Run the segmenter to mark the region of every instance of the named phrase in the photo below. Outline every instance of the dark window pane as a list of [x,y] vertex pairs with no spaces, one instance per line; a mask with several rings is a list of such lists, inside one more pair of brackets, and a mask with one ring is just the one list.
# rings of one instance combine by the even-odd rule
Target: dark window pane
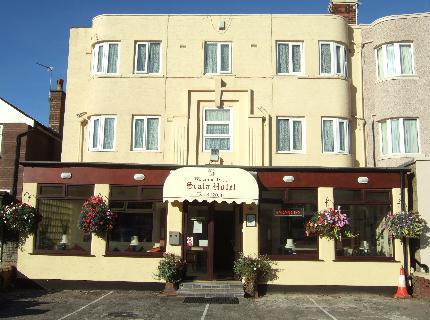
[[355,202],[358,201],[362,201],[362,194],[361,190],[351,190],[339,189],[335,189],[334,192],[334,199],[335,203],[347,203],[351,201]]
[[87,198],[93,195],[94,193],[94,185],[71,185],[67,187],[67,195],[68,197],[77,198]]
[[366,194],[367,201],[374,202],[381,202],[390,203],[391,201],[391,193],[388,191],[367,191]]
[[64,186],[62,185],[55,186],[51,185],[41,185],[39,188],[39,195],[43,197],[48,197],[52,196],[57,197],[64,197]]
[[132,200],[137,199],[138,195],[138,187],[132,186],[111,186],[111,199],[114,200]]
[[150,202],[128,202],[127,205],[127,210],[132,210],[147,209],[151,210],[152,208],[152,203]]
[[125,202],[121,201],[111,201],[109,204],[109,206],[113,211],[124,210],[125,210]]
[[141,199],[146,200],[159,200],[161,201],[163,197],[163,192],[162,188],[142,188]]
[[304,203],[317,203],[318,199],[317,198],[317,190],[315,189],[289,189],[288,191],[288,195],[287,202]]
[[269,190],[267,191],[262,191],[261,194],[262,199],[271,200],[276,200],[283,201],[285,196],[285,190]]

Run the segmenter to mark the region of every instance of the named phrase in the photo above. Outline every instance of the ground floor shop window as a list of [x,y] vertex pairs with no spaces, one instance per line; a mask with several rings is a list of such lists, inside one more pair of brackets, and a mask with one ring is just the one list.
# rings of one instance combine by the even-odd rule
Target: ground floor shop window
[[348,257],[366,258],[393,257],[393,242],[388,236],[388,232],[385,227],[385,223],[384,219],[391,210],[391,193],[388,191],[366,190],[335,190],[334,193],[336,208],[340,209],[342,213],[346,214],[350,220],[351,230],[355,236],[351,238],[346,238],[336,241],[336,254],[337,258]]
[[115,200],[110,201],[111,210],[118,214],[118,219],[108,238],[108,252],[111,254],[160,254],[165,251],[166,241],[166,217],[167,209],[165,204],[158,200],[161,189],[144,189],[137,187],[113,187],[111,190],[111,198],[124,198],[127,194],[132,200],[121,201]]
[[259,224],[260,238],[259,236],[260,248],[260,253],[272,256],[281,256],[285,258],[317,258],[318,252],[318,245],[316,237],[307,237],[305,233],[305,224],[317,210],[317,189],[283,189],[281,190],[268,190],[262,192],[262,199],[260,203]]
[[36,241],[36,249],[39,250],[85,251],[90,251],[91,243],[91,234],[85,233],[77,227],[79,217],[82,206],[85,200],[48,199],[39,199],[38,207],[39,212],[42,216],[42,220],[38,225]]

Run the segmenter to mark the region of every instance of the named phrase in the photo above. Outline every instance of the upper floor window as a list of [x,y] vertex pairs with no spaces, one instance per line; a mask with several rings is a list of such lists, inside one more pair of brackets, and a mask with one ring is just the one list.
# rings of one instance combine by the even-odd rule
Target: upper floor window
[[215,108],[205,108],[203,112],[204,113],[203,130],[203,151],[209,151],[212,149],[217,149],[227,151],[232,151],[232,110],[228,108],[221,109]]
[[292,118],[279,117],[277,120],[277,152],[303,152],[305,149],[304,144],[305,140],[304,138],[305,128],[305,123],[303,118]]
[[396,119],[390,119],[380,122],[380,135],[381,151],[383,155],[392,154],[419,153],[419,132],[418,119],[404,118],[398,118]]
[[104,115],[102,116],[97,116],[91,117],[90,121],[89,138],[89,151],[114,151],[115,141],[116,117],[109,115]]
[[347,55],[346,50],[344,45],[334,42],[320,42],[320,74],[325,75],[334,75],[347,76]]
[[334,118],[322,118],[322,129],[323,151],[325,153],[349,153],[349,135],[348,120],[344,119]]
[[160,54],[161,42],[137,42],[135,52],[135,73],[160,73]]
[[154,116],[135,116],[133,119],[133,150],[155,151],[159,151],[159,127],[160,117]]
[[205,57],[204,74],[210,74],[231,73],[231,43],[227,42],[205,42]]
[[414,74],[414,65],[413,50],[412,43],[391,43],[383,45],[376,49],[377,63],[377,69],[378,79],[381,80],[387,77],[407,75],[411,75]]
[[119,42],[102,42],[104,43],[99,43],[94,46],[93,55],[93,74],[113,74],[118,73],[119,49]]
[[277,42],[277,74],[302,74],[302,69],[303,43],[299,42]]

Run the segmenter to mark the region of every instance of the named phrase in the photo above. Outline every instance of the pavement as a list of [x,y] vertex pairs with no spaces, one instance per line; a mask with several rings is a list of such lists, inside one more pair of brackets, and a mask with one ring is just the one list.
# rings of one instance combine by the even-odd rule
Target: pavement
[[112,291],[94,290],[90,291],[76,290],[48,291],[36,290],[12,290],[12,291],[0,293],[0,319],[54,319],[58,320],[71,319],[168,319],[176,320],[187,319],[207,320],[212,319],[244,319],[248,320],[259,319],[298,319],[302,320],[319,319],[335,320],[348,319],[364,319],[368,320],[379,319],[403,320],[410,319],[430,320],[430,302],[416,299],[402,300],[397,300],[390,297],[373,294],[310,294],[304,293],[270,294],[257,299],[239,299],[239,304],[219,304],[215,302],[203,301],[195,303],[184,303],[184,298],[172,297],[167,297],[155,292],[141,291]]

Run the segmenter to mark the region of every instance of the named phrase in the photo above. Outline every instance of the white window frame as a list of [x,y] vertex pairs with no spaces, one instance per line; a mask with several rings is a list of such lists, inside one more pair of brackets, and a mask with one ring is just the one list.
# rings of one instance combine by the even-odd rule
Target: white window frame
[[[406,117],[402,118],[392,118],[379,121],[379,133],[380,153],[382,156],[401,155],[416,155],[421,153],[420,132],[420,127],[419,118]],[[418,135],[417,139],[418,145],[418,153],[409,153],[405,152],[404,129],[404,119],[417,120],[417,131]],[[399,120],[400,146],[400,152],[396,153],[392,152],[392,138],[391,121],[393,120]],[[382,129],[382,123],[387,121],[387,139],[388,143],[387,144],[388,152],[384,154],[383,152]]]
[[[203,109],[202,120],[203,118],[202,124],[203,122],[202,129],[202,151],[205,152],[209,152],[212,150],[210,149],[206,149],[205,146],[205,142],[206,138],[229,138],[230,140],[230,148],[227,150],[219,150],[219,152],[229,152],[233,151],[233,108],[221,108],[225,110],[229,110],[230,116],[230,120],[228,121],[206,121],[205,118],[206,110],[216,110],[220,109],[220,108],[212,107],[205,107]],[[229,134],[207,134],[206,132],[206,128],[208,124],[228,124],[229,126]]]
[[[346,47],[344,44],[336,42],[330,41],[319,41],[319,57],[320,75],[325,76],[341,76],[347,78],[348,76],[348,57]],[[322,61],[321,48],[323,44],[330,44],[331,64],[331,69],[330,73],[324,73],[322,69]],[[343,61],[343,66],[341,66],[341,72],[338,74],[337,70],[336,47],[340,47],[341,59],[340,58],[341,64]]]
[[[88,141],[88,150],[91,151],[115,151],[116,143],[116,138],[117,116],[113,115],[100,115],[98,116],[91,116],[90,121]],[[114,120],[114,131],[113,148],[111,149],[103,149],[104,133],[105,118],[113,118]],[[100,119],[99,134],[99,138],[97,142],[97,146],[95,147],[94,148],[93,143],[94,121],[98,119],[99,121]]]
[[3,148],[2,149],[3,138],[3,125],[0,124],[0,157],[1,159]]
[[[406,77],[415,75],[415,63],[414,46],[413,42],[399,42],[395,43],[387,43],[382,45],[375,48],[376,73],[377,80],[382,80],[391,78],[396,77]],[[411,47],[412,59],[411,64],[412,62],[412,74],[401,74],[401,62],[400,49],[400,45],[410,45]],[[392,74],[388,74],[387,46],[388,45],[394,45],[394,57],[395,61],[394,62],[395,72]],[[382,49],[383,68],[382,73],[382,78],[380,77],[378,72],[379,70],[379,66],[378,55],[377,53],[379,49]]]
[[[321,130],[322,152],[325,154],[350,154],[350,144],[349,121],[348,119],[340,118],[327,117],[323,117],[321,121]],[[325,151],[324,144],[324,136],[323,125],[324,121],[333,121],[333,133],[334,147],[334,151]],[[345,123],[345,150],[340,150],[339,127],[339,123]]]
[[[134,73],[137,74],[152,74],[156,75],[157,74],[161,74],[162,62],[162,46],[161,41],[138,41],[140,42],[136,42],[135,49],[134,69]],[[150,44],[153,44],[156,43],[160,44],[159,63],[159,72],[155,73],[152,73],[148,72],[149,51],[149,48]],[[145,44],[146,46],[146,53],[145,70],[143,71],[138,71],[137,68],[137,64],[138,54],[137,56],[138,50],[138,45],[140,45],[141,44]]]
[[[276,118],[276,152],[279,153],[287,153],[285,154],[294,153],[306,153],[306,122],[304,117],[287,117],[281,116]],[[290,139],[289,143],[290,147],[290,150],[279,150],[279,132],[278,130],[279,126],[278,121],[280,120],[289,120],[289,125]],[[302,149],[300,150],[294,150],[293,147],[294,138],[293,133],[293,122],[301,122],[302,124]]]
[[[95,75],[115,75],[119,74],[120,49],[120,42],[118,41],[112,41],[110,42],[104,42],[96,43],[94,46],[93,50],[93,54],[92,73]],[[116,73],[109,73],[107,72],[108,66],[108,59],[109,45],[112,44],[117,44],[118,46],[118,55],[116,63]],[[97,70],[98,62],[98,54],[100,47],[103,47],[102,69],[99,73]]]
[[[304,74],[304,43],[302,42],[279,41],[278,41],[276,43],[276,73],[279,75],[300,75]],[[281,44],[288,44],[289,46],[289,68],[290,72],[286,73],[279,72],[279,45]],[[299,72],[293,72],[293,67],[292,46],[294,45],[299,45],[300,47],[300,52],[301,56],[300,63],[300,67],[301,71]]]
[[[203,70],[205,70],[206,62],[206,45],[209,44],[217,44],[217,72],[215,73],[204,73],[208,75],[225,74],[231,74],[232,72],[232,44],[233,43],[229,42],[205,41],[204,45],[204,63]],[[228,45],[229,47],[229,70],[227,71],[221,71],[221,45]]]
[[[132,126],[132,150],[135,151],[155,152],[159,152],[160,150],[160,132],[161,120],[161,116],[158,116],[147,115],[143,116],[133,116]],[[158,126],[157,130],[158,138],[158,142],[157,149],[152,150],[152,149],[148,150],[147,147],[147,120],[149,119],[158,119]],[[139,119],[143,119],[144,121],[144,128],[145,132],[143,142],[143,148],[136,148],[135,145],[135,121]]]

